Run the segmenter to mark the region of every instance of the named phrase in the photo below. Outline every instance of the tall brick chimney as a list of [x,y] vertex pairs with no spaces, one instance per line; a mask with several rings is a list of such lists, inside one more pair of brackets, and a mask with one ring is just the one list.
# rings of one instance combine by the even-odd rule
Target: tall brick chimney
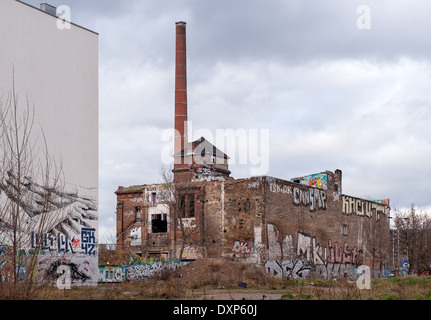
[[187,111],[187,68],[186,41],[186,23],[181,21],[176,23],[176,45],[175,96],[175,108],[174,127],[175,131],[174,146],[174,182],[179,182],[191,179],[191,174],[188,166],[189,158],[187,155],[188,140],[187,125],[188,118]]
[[[187,122],[188,118],[187,113],[187,68],[186,45],[186,22],[176,22],[176,67],[175,90],[175,140],[174,153],[176,155],[184,149],[188,142],[187,129]],[[184,163],[183,157],[177,158],[175,163]],[[179,162],[180,158],[183,160]]]
[[202,171],[207,175],[213,175],[212,179],[230,179],[227,161],[229,157],[203,138],[197,140],[193,142],[188,141],[187,123],[188,119],[187,90],[187,64],[186,41],[186,22],[176,22],[176,51],[175,74],[175,108],[174,127],[175,131],[174,146],[174,172],[173,182],[189,182],[203,177]]

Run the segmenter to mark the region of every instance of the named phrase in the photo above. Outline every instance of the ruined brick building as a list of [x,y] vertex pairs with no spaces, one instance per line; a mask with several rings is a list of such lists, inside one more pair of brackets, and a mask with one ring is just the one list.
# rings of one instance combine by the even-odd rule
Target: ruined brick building
[[175,148],[174,181],[178,213],[172,212],[172,189],[167,188],[167,184],[149,184],[118,188],[115,192],[117,196],[117,248],[130,249],[143,256],[191,260],[207,257],[223,258],[241,262],[264,264],[268,273],[280,276],[306,277],[311,272],[315,272],[326,279],[352,273],[357,266],[366,264],[373,269],[385,269],[389,242],[389,201],[371,201],[342,194],[342,174],[341,170],[327,171],[287,180],[266,176],[251,177],[246,179],[232,179],[228,166],[229,157],[203,138],[190,143],[187,138],[187,122],[186,26],[185,22],[177,22],[176,27],[176,42]]

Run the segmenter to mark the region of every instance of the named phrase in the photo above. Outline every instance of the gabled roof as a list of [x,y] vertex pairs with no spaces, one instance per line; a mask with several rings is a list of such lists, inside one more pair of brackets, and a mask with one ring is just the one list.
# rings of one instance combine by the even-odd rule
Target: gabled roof
[[205,154],[210,154],[217,157],[222,157],[229,160],[229,156],[228,156],[203,137],[201,137],[201,138],[187,144],[187,146],[180,152],[174,155],[174,157],[177,157],[191,155],[195,155],[199,153],[205,152]]

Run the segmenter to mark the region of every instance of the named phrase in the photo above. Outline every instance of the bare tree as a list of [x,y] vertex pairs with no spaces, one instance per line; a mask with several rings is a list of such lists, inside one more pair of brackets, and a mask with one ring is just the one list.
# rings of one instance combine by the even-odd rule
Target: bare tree
[[58,222],[59,215],[55,214],[55,208],[61,208],[62,197],[58,195],[63,187],[62,182],[62,170],[49,155],[46,139],[41,129],[41,142],[34,134],[34,118],[35,112],[26,96],[26,102],[22,105],[15,90],[15,81],[13,81],[12,89],[5,100],[0,100],[0,229],[0,245],[2,249],[0,260],[2,274],[1,285],[3,294],[13,299],[29,299],[36,289],[38,255],[41,251],[43,239],[42,235],[48,233]]
[[397,230],[399,247],[400,253],[405,259],[409,261],[409,265],[408,274],[421,271],[430,270],[431,256],[431,219],[430,215],[424,212],[418,212],[412,203],[411,209],[404,211],[397,211],[395,214],[395,226]]
[[[191,247],[195,245],[200,246],[203,237],[201,233],[204,232],[202,212],[196,212],[195,206],[200,194],[202,185],[202,182],[190,182],[174,183],[172,170],[162,166],[160,173],[162,181],[162,185],[165,190],[166,198],[165,196],[164,202],[167,206],[172,223],[172,230],[174,238],[174,249],[178,260],[183,260],[185,249],[189,246]],[[179,252],[177,247],[179,241]],[[178,234],[181,239],[178,239]]]
[[[369,229],[366,234],[367,242],[366,249],[371,258],[371,266],[370,266],[372,270],[379,270],[381,275],[389,266],[390,240],[390,236],[388,232],[382,228],[382,225],[378,224],[371,224]],[[383,219],[387,219],[386,217]]]

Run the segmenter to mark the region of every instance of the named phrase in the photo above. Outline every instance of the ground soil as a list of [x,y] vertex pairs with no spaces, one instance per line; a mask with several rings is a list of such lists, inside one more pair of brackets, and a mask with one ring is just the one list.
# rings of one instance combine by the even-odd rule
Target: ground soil
[[[181,283],[181,285],[187,288],[186,298],[195,299],[218,300],[269,300],[280,299],[284,291],[277,292],[269,289],[275,279],[265,274],[262,265],[249,264],[245,264],[218,259],[198,259],[181,268],[171,275],[171,279],[175,279]],[[252,293],[248,288],[253,287]]]
[[188,265],[182,267],[173,274],[172,277],[178,277],[185,285],[190,286],[194,285],[198,286],[207,285],[205,284],[224,286],[228,285],[235,286],[246,286],[248,281],[254,284],[257,282],[264,283],[265,278],[272,279],[264,273],[263,267],[252,264],[245,264],[227,261],[220,259],[199,259],[189,263]]

